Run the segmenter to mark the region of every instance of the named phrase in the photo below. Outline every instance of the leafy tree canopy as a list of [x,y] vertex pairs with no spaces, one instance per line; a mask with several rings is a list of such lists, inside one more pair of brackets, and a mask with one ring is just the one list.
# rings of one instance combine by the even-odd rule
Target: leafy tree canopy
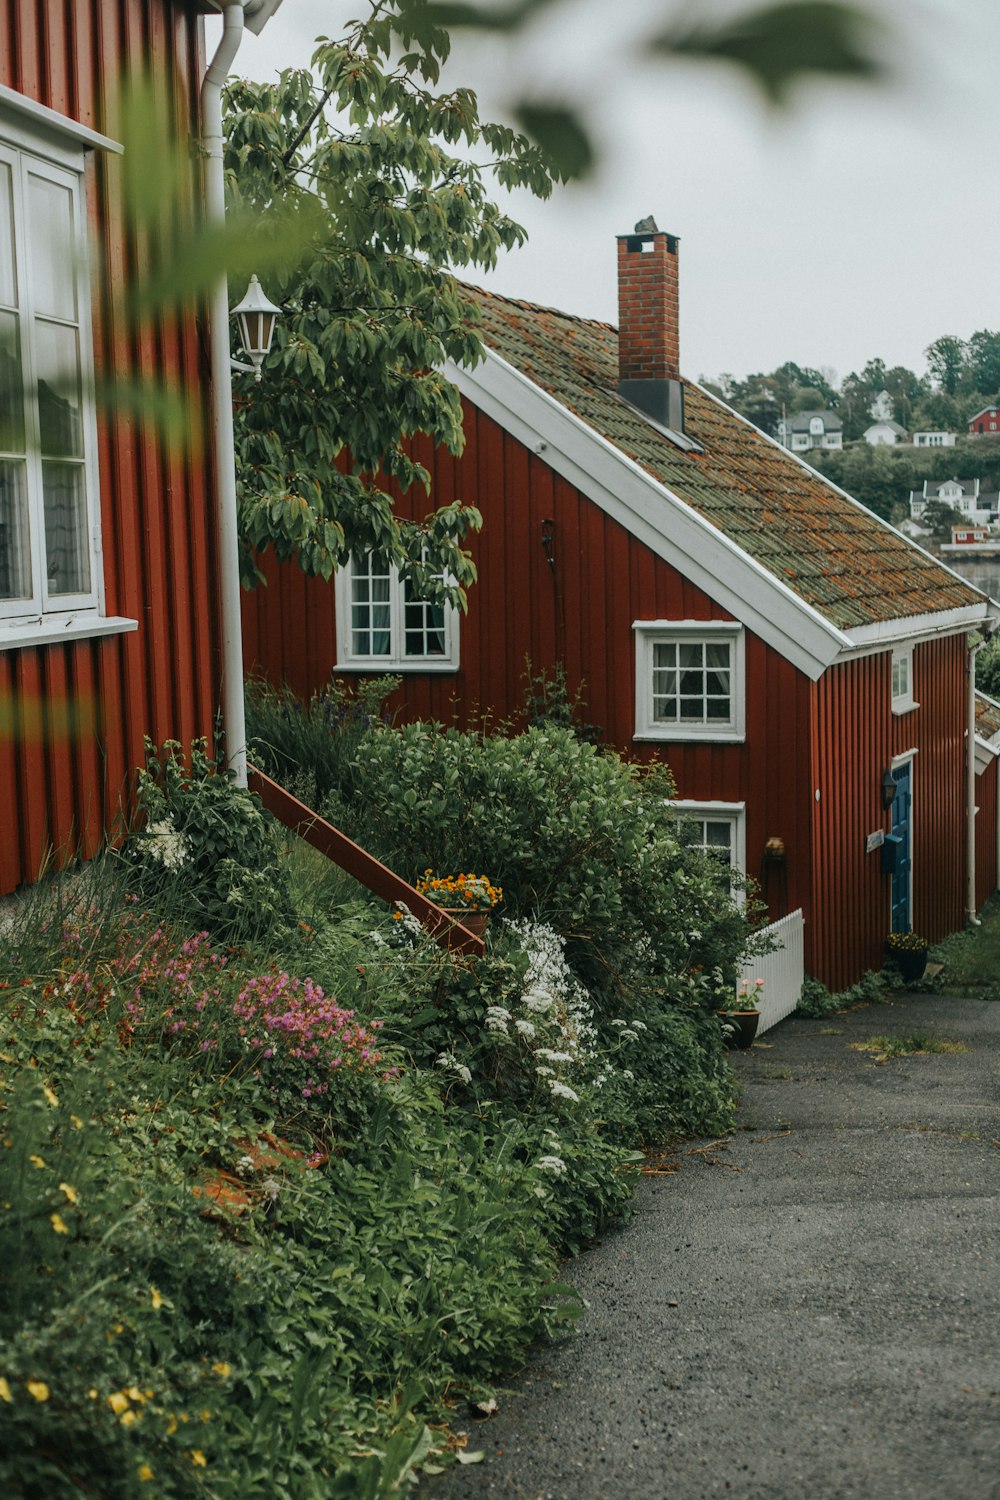
[[241,531],[247,547],[245,581],[256,575],[253,553],[271,547],[282,560],[294,558],[307,573],[326,578],[355,551],[376,550],[397,564],[425,596],[462,603],[476,571],[461,541],[482,523],[476,507],[459,501],[430,512],[418,525],[394,514],[392,494],[430,485],[427,471],[413,455],[408,439],[422,432],[457,454],[463,443],[459,394],[439,373],[446,360],[473,365],[483,356],[474,314],[453,273],[459,267],[492,268],[500,251],[521,244],[525,232],[490,200],[489,182],[548,195],[556,172],[545,152],[511,129],[481,121],[473,92],[434,92],[449,45],[447,32],[373,2],[369,16],[338,41],[322,41],[312,61],[316,72],[287,71],[274,86],[234,81],[227,88],[227,175],[231,205],[244,217],[252,210],[265,224],[276,204],[308,203],[317,226],[304,250],[294,243],[286,260],[272,266],[267,292],[283,309],[265,382],[238,382],[236,435]]

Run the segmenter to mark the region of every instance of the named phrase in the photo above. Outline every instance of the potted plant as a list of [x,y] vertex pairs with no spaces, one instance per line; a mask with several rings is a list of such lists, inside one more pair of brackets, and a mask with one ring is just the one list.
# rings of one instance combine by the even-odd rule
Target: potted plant
[[741,981],[735,998],[718,1011],[724,1029],[724,1043],[727,1047],[743,1050],[750,1047],[756,1035],[760,1016],[760,1004],[763,997],[764,980],[758,978],[754,982]]
[[482,936],[486,928],[490,912],[502,899],[502,888],[493,885],[487,876],[468,873],[436,877],[430,867],[416,883],[416,889],[439,906],[476,936]]
[[919,981],[925,972],[928,956],[928,943],[927,939],[912,931],[906,932],[891,932],[886,936],[885,945],[886,958],[897,966],[903,980],[911,983]]

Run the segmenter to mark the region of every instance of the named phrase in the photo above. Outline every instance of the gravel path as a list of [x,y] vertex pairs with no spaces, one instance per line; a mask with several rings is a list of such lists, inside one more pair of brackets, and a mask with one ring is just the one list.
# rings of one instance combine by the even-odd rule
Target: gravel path
[[[471,1448],[486,1449],[486,1461],[422,1483],[421,1500],[946,1500],[1000,1500],[1000,1005],[935,996],[909,996],[825,1021],[787,1020],[737,1061],[743,1095],[737,1132],[728,1144],[693,1143],[679,1151],[678,1170],[643,1181],[634,1221],[574,1262],[567,1274],[590,1305],[578,1331],[561,1345],[544,1349],[503,1396],[496,1418],[468,1424]],[[969,1052],[905,1056],[882,1063],[851,1045],[875,1034],[906,1036],[919,1031],[963,1043]]]

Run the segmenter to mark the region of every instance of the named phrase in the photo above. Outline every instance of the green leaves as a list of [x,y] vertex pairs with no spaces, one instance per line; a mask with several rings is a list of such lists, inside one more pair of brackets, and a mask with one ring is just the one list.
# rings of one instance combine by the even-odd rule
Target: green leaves
[[653,55],[728,62],[738,66],[774,106],[786,105],[795,86],[811,77],[877,79],[886,71],[878,49],[885,36],[872,16],[859,6],[835,0],[782,0],[718,22],[673,23],[649,39]]

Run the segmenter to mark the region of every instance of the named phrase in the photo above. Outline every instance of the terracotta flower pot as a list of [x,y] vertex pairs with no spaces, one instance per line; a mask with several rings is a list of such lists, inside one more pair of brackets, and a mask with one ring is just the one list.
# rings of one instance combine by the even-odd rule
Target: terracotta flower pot
[[483,937],[487,927],[490,914],[488,909],[455,908],[443,907],[442,909],[454,920],[458,922],[476,937]]

